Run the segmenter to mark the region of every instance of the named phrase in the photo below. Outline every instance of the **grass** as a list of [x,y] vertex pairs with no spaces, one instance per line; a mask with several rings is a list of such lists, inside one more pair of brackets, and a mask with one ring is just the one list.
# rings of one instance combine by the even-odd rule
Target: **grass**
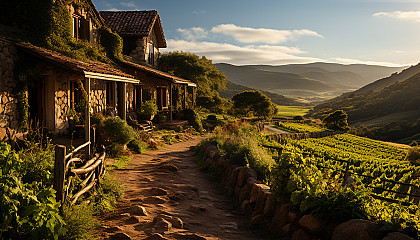
[[108,165],[109,168],[110,166],[110,169],[121,169],[128,165],[132,159],[130,156],[119,156],[114,159],[116,161],[113,163]]
[[288,118],[298,116],[303,116],[308,113],[308,112],[310,109],[309,107],[297,106],[283,106],[277,105],[278,112],[276,116],[277,117],[284,117]]

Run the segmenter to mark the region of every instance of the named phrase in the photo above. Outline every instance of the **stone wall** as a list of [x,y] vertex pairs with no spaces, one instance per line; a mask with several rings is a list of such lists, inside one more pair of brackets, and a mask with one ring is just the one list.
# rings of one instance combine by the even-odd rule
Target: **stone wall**
[[406,240],[413,239],[408,236],[398,232],[388,232],[384,229],[382,229],[376,224],[366,220],[358,219],[353,219],[343,223],[327,221],[323,221],[311,215],[302,215],[297,212],[293,211],[287,199],[281,200],[275,199],[274,195],[270,190],[269,186],[261,183],[257,180],[257,173],[251,168],[234,165],[229,161],[220,155],[220,152],[216,146],[208,144],[202,147],[203,159],[206,165],[219,169],[221,175],[220,180],[227,192],[235,197],[244,212],[250,215],[250,219],[249,226],[253,228],[259,228],[267,230],[281,239],[304,240],[333,239],[331,240],[388,240],[397,239]]
[[12,96],[12,92],[15,87],[15,81],[13,75],[13,71],[15,64],[18,59],[17,51],[12,42],[5,39],[0,38],[0,141],[5,141],[10,140],[14,141],[16,137],[20,138],[22,135],[19,130],[18,115],[16,107],[16,99]]
[[[155,30],[153,29],[150,35],[152,37],[148,37],[138,38],[136,41],[136,45],[135,49],[133,49],[129,55],[132,57],[137,60],[144,61],[152,65],[157,65],[157,60],[159,56],[159,51]],[[148,54],[147,43],[152,43],[157,50],[157,52],[155,52],[155,62],[153,63],[149,63],[148,60]]]
[[92,114],[97,113],[104,113],[106,108],[106,83],[104,80],[92,79],[91,82],[91,107],[90,111]]

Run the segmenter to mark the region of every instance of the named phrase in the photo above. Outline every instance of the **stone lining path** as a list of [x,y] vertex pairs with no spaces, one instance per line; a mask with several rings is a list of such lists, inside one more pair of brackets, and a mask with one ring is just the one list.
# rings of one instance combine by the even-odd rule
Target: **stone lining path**
[[125,169],[113,171],[113,175],[125,184],[127,191],[123,198],[119,201],[117,210],[113,213],[103,217],[100,232],[100,239],[217,239],[242,240],[272,239],[261,229],[250,229],[248,226],[250,217],[242,214],[239,209],[217,184],[209,179],[205,172],[201,171],[198,165],[193,159],[193,152],[191,148],[199,143],[200,138],[196,137],[185,142],[179,143],[139,155],[134,155],[131,163]]

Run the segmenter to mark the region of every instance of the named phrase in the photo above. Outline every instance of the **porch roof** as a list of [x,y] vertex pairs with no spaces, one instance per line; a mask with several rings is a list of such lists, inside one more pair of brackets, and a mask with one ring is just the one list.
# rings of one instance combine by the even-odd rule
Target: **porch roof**
[[169,73],[138,64],[129,61],[123,60],[120,62],[125,65],[136,69],[147,73],[166,80],[173,82],[173,83],[187,85],[192,87],[196,87],[198,86],[194,83],[188,80],[178,77],[175,76]]
[[14,43],[18,48],[22,50],[63,68],[70,71],[82,74],[86,77],[88,77],[105,80],[116,81],[128,82],[133,83],[139,83],[140,81],[133,76],[111,66],[111,65],[99,62],[85,62],[74,59],[55,52],[31,45],[23,43]]

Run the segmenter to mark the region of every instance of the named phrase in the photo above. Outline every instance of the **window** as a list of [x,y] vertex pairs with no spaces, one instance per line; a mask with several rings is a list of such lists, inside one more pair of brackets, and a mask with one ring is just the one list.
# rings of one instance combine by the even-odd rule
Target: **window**
[[166,87],[157,87],[157,105],[159,109],[167,108],[167,94]]
[[153,44],[149,43],[148,44],[148,63],[154,65],[155,61],[154,62],[155,57],[154,48]]
[[84,18],[80,16],[74,15],[73,18],[73,36],[77,39],[90,41],[90,29],[89,20],[87,20]]
[[82,90],[78,82],[70,82],[70,106],[73,110],[74,109],[76,108],[78,103],[81,101],[82,97]]
[[114,102],[114,93],[113,82],[107,82],[106,85],[106,104],[109,106],[113,106]]

